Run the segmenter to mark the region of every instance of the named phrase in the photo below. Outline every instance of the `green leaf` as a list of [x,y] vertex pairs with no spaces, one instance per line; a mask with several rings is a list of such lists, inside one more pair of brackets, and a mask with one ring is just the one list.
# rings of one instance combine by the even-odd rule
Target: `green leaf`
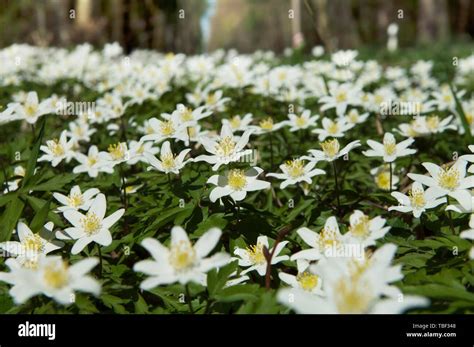
[[24,178],[22,181],[22,188],[27,186],[29,179],[34,175],[34,171],[36,167],[38,157],[40,148],[43,138],[46,121],[46,117],[41,117],[39,122],[40,126],[40,131],[36,139],[30,154],[27,164]]
[[39,184],[30,188],[31,190],[36,191],[56,191],[61,189],[67,184],[73,181],[77,178],[77,175],[67,174],[61,174],[63,175],[59,175],[55,176],[46,182],[44,183]]
[[226,288],[222,290],[219,294],[215,296],[216,300],[220,302],[230,302],[246,300],[255,300],[257,297],[257,293],[260,285],[255,284],[251,285],[245,284],[243,285],[237,285]]
[[50,209],[50,201],[47,201],[35,215],[33,219],[30,224],[30,229],[35,233],[39,232],[42,228],[46,222]]
[[138,295],[138,299],[134,304],[135,308],[135,312],[139,314],[144,314],[149,312],[148,307],[148,305],[144,299],[141,295]]
[[5,211],[3,215],[0,220],[0,241],[6,241],[10,240],[11,236],[13,230],[17,224],[18,219],[19,219],[24,208],[25,203],[18,198],[15,198],[9,202]]
[[453,96],[455,100],[456,106],[458,112],[457,112],[460,118],[465,132],[465,135],[470,144],[471,142],[472,144],[472,137],[471,130],[469,124],[469,123],[463,109],[462,105],[459,100],[456,94],[456,92],[452,84],[450,84],[450,88]]
[[210,296],[212,297],[216,294],[220,292],[220,291],[225,285],[228,280],[230,275],[236,270],[237,266],[237,262],[235,261],[223,267],[218,270],[214,269],[208,273],[207,281],[208,291]]

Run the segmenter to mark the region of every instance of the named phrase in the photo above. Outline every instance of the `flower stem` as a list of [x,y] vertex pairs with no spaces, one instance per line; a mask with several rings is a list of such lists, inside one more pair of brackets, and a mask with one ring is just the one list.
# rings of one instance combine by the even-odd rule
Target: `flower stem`
[[335,161],[332,162],[334,175],[335,183],[335,189],[337,200],[338,210],[340,211],[341,206],[340,205],[339,189],[338,185],[337,172]]
[[102,255],[101,250],[101,246],[98,244],[96,244],[97,246],[99,258],[99,273],[100,277],[102,277],[103,265]]
[[126,187],[125,176],[123,170],[122,164],[123,163],[119,164],[119,171],[121,179],[122,186],[123,202],[123,206],[126,211],[127,209],[127,198]]
[[389,163],[390,177],[390,182],[389,190],[390,194],[392,192],[393,184],[393,175],[392,166],[392,162]]
[[271,169],[273,169],[274,162],[273,151],[273,135],[271,131],[269,132],[270,148],[270,161]]
[[185,287],[187,303],[188,303],[189,310],[191,314],[194,314],[194,310],[193,309],[189,287],[188,283],[187,285],[186,283]]

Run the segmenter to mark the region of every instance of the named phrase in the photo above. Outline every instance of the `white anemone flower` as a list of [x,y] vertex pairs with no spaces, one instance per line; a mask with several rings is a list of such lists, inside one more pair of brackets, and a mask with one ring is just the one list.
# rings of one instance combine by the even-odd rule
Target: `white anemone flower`
[[315,115],[311,116],[311,111],[309,110],[305,110],[299,115],[297,115],[292,113],[288,115],[289,120],[286,121],[286,124],[290,126],[290,131],[293,132],[304,129],[308,129],[310,127],[314,126],[319,118],[319,115]]
[[49,100],[45,100],[39,103],[37,92],[33,91],[28,93],[26,99],[24,103],[18,104],[14,103],[8,105],[9,108],[12,107],[14,112],[14,116],[16,119],[20,119],[24,120],[30,124],[35,124],[40,117],[46,114],[55,112],[53,108],[52,108]]
[[232,129],[235,132],[248,130],[249,126],[253,120],[253,116],[252,113],[247,113],[242,117],[239,115],[234,115],[232,118],[228,119],[222,119],[222,125],[229,125]]
[[386,132],[383,139],[383,144],[372,140],[367,140],[367,143],[371,149],[363,152],[364,155],[370,157],[382,157],[385,162],[389,163],[394,161],[398,158],[416,153],[416,150],[408,148],[414,141],[414,138],[409,138],[397,144],[393,134]]
[[99,152],[97,146],[93,145],[94,146],[89,147],[87,155],[77,152],[75,154],[75,158],[80,164],[73,168],[73,173],[86,173],[93,178],[97,177],[100,172],[104,172],[110,174],[114,172],[113,167],[110,163],[110,158],[109,154],[103,151]]
[[336,253],[337,249],[341,247],[344,242],[344,238],[341,235],[337,221],[335,217],[332,216],[327,219],[323,228],[318,234],[308,228],[304,227],[298,229],[297,233],[305,243],[312,248],[302,250],[292,255],[290,260],[297,261],[298,272],[302,272],[308,268],[310,262],[319,260],[331,252]]
[[140,162],[149,163],[144,153],[148,153],[152,155],[157,154],[160,150],[159,148],[155,147],[153,142],[131,141],[129,146],[130,150],[130,159],[126,163],[130,165],[134,165]]
[[428,209],[435,208],[441,204],[446,203],[446,197],[439,198],[439,195],[432,190],[428,190],[425,192],[421,183],[418,182],[414,182],[408,195],[398,192],[392,192],[391,195],[398,200],[399,204],[398,206],[393,206],[389,207],[389,211],[393,210],[405,213],[412,212],[414,217],[418,218]]
[[230,257],[227,253],[221,252],[208,257],[209,253],[215,248],[221,236],[222,232],[219,228],[212,228],[202,235],[194,245],[191,243],[185,230],[179,226],[174,226],[171,231],[171,241],[169,249],[158,241],[152,238],[147,238],[143,240],[141,244],[151,255],[154,260],[144,260],[139,262],[134,265],[134,271],[144,273],[149,276],[140,284],[140,288],[147,290],[154,288],[159,285],[178,282],[185,285],[189,282],[194,282],[206,286],[207,272],[212,269],[221,267],[229,263]]
[[305,291],[315,295],[324,295],[322,288],[322,281],[321,277],[308,271],[305,271],[296,275],[292,275],[284,272],[279,272],[279,277],[281,281],[289,285],[293,288]]
[[103,246],[109,246],[112,242],[112,236],[109,230],[122,216],[126,210],[120,209],[105,218],[106,208],[106,199],[104,194],[97,194],[88,211],[85,215],[75,210],[68,210],[63,213],[63,216],[74,226],[65,229],[64,232],[57,232],[56,234],[57,238],[64,239],[72,239],[76,241],[72,248],[71,253],[76,254],[80,253],[89,243],[94,242]]
[[360,140],[353,141],[346,145],[344,148],[340,149],[340,142],[336,139],[332,139],[320,143],[322,150],[312,149],[308,151],[312,156],[303,156],[302,159],[318,162],[319,161],[324,161],[331,162],[341,157],[343,157],[347,154],[353,149],[360,146]]
[[16,260],[24,267],[36,267],[39,258],[53,251],[61,248],[64,244],[60,241],[54,240],[53,223],[49,222],[37,233],[33,233],[29,227],[24,222],[19,222],[17,226],[17,234],[20,241],[9,241],[0,243],[0,248],[7,252],[10,255],[16,257]]
[[444,168],[432,163],[426,162],[422,164],[426,169],[430,176],[410,173],[408,175],[411,179],[424,185],[429,187],[428,191],[434,196],[440,197],[448,195],[453,198],[467,210],[472,210],[472,203],[471,194],[469,190],[474,187],[474,176],[466,176],[466,168],[467,162],[459,157],[456,162],[449,167],[444,167]]
[[71,188],[70,192],[67,196],[60,193],[53,193],[53,197],[64,206],[58,207],[58,211],[63,212],[70,209],[77,210],[82,210],[87,211],[91,205],[95,196],[100,192],[98,188],[91,188],[82,193],[80,188],[77,184]]
[[348,232],[343,235],[346,243],[359,243],[363,245],[363,247],[371,246],[375,245],[375,241],[384,237],[386,233],[390,230],[390,226],[385,226],[386,220],[379,216],[371,219],[370,217],[359,210],[354,210],[354,211],[349,218],[350,223]]
[[265,181],[259,180],[256,178],[264,171],[258,167],[254,167],[245,171],[241,169],[230,169],[224,176],[220,175],[214,175],[209,178],[207,182],[217,186],[210,192],[210,200],[214,202],[223,197],[228,195],[235,201],[240,201],[246,198],[247,192],[262,190],[270,188],[270,183]]
[[252,131],[251,129],[246,130],[239,139],[234,136],[231,127],[228,125],[222,125],[220,136],[216,139],[212,139],[205,137],[203,137],[199,140],[207,152],[212,155],[201,155],[195,158],[194,161],[204,161],[210,164],[213,164],[212,170],[216,172],[221,165],[226,165],[232,162],[238,161],[243,156],[248,155],[253,151],[249,150],[244,150],[244,148],[247,144]]
[[160,150],[160,159],[157,159],[153,154],[146,152],[144,154],[148,163],[152,166],[148,169],[154,169],[167,174],[170,173],[179,174],[179,171],[190,161],[185,159],[186,155],[192,150],[188,148],[181,151],[176,157],[172,152],[170,143],[167,141],[163,143],[163,144]]
[[345,132],[350,129],[354,127],[354,124],[347,122],[344,118],[340,118],[334,121],[326,117],[322,119],[322,128],[313,129],[312,132],[318,134],[319,141],[324,141],[326,138],[331,137],[337,138],[344,137]]
[[314,168],[317,162],[311,161],[305,165],[304,160],[300,159],[293,159],[295,160],[290,160],[283,164],[279,166],[282,173],[270,173],[265,176],[270,177],[274,177],[284,181],[280,184],[280,188],[283,189],[290,185],[296,184],[300,182],[312,183],[312,177],[319,175],[325,174],[325,171],[320,169]]
[[325,258],[312,268],[315,273],[319,273],[324,280],[323,286],[324,296],[317,296],[302,290],[288,289],[281,289],[277,294],[278,301],[300,314],[394,314],[401,313],[411,308],[425,306],[430,302],[425,298],[417,296],[403,296],[398,289],[390,284],[403,278],[401,271],[401,266],[390,266],[396,251],[396,246],[392,244],[386,244],[374,252],[373,256],[361,260],[354,258]]
[[68,162],[73,158],[74,154],[73,147],[74,143],[74,139],[67,139],[67,132],[63,131],[60,136],[59,140],[48,140],[46,146],[44,145],[40,146],[41,151],[45,152],[38,160],[38,162],[43,161],[47,161],[51,162],[52,166],[55,167],[62,161],[65,160]]
[[100,262],[97,258],[88,258],[79,261],[70,266],[59,256],[47,256],[39,260],[37,267],[33,268],[24,268],[13,258],[7,259],[6,264],[11,271],[7,273],[0,273],[0,279],[13,285],[9,292],[16,304],[22,304],[32,297],[43,294],[61,304],[66,305],[74,303],[75,291],[87,292],[99,296],[101,289],[99,282],[87,274]]
[[[271,252],[269,245],[267,236],[259,236],[257,239],[257,243],[246,248],[247,249],[237,248],[234,250],[234,254],[238,257],[232,259],[238,260],[239,266],[248,267],[240,274],[243,275],[255,270],[260,276],[264,276],[266,274],[267,266],[267,260],[263,252],[264,247],[268,249],[269,252]],[[279,255],[286,245],[287,245],[288,241],[283,241],[278,243],[270,263],[274,265],[282,261],[288,260],[290,256],[284,255]]]

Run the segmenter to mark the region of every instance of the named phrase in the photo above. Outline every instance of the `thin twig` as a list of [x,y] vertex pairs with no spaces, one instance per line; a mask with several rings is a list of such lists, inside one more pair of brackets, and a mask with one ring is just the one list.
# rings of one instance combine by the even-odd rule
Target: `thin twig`
[[286,235],[290,232],[291,228],[291,224],[282,228],[279,232],[272,249],[270,253],[266,247],[263,248],[263,253],[265,257],[267,264],[265,279],[265,285],[267,290],[271,289],[270,288],[271,280],[271,261],[278,245]]

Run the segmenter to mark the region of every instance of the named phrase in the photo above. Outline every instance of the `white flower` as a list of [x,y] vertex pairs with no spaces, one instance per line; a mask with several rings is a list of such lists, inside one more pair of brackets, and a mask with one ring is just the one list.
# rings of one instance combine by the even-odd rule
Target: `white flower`
[[184,126],[188,127],[197,125],[197,122],[202,119],[207,117],[212,114],[212,111],[206,111],[206,107],[202,106],[197,108],[193,110],[184,106],[183,104],[178,104],[175,110],[172,115],[166,114],[162,114],[162,117],[167,120],[172,120],[177,121]]
[[72,188],[68,196],[66,196],[60,193],[54,193],[53,196],[56,200],[60,202],[63,206],[58,207],[58,211],[63,212],[70,209],[77,210],[81,209],[82,210],[87,211],[91,205],[94,197],[99,193],[99,190],[95,188],[91,188],[82,193],[80,187],[76,185],[72,187]]
[[39,259],[43,256],[62,247],[64,244],[59,241],[53,240],[54,236],[53,229],[54,225],[52,222],[48,222],[38,233],[33,233],[27,225],[21,222],[19,222],[17,226],[17,232],[19,241],[9,241],[0,243],[0,248],[4,250],[9,254],[16,257],[17,262],[24,267],[35,267]]
[[167,118],[169,119],[160,120],[153,118],[149,119],[145,126],[148,134],[142,137],[139,141],[150,141],[161,142],[168,139],[177,139],[184,142],[188,141],[189,137],[186,130],[186,123],[180,120],[181,115],[177,111]]
[[363,152],[363,154],[369,157],[383,157],[384,162],[390,163],[401,157],[416,153],[416,150],[408,148],[414,141],[415,139],[409,138],[397,144],[393,134],[386,132],[383,139],[383,144],[372,140],[367,140],[367,144],[371,147],[371,149]]
[[324,141],[327,137],[332,137],[336,138],[343,137],[345,132],[350,129],[354,127],[354,124],[347,122],[344,118],[340,118],[334,121],[326,117],[322,119],[322,128],[313,129],[312,132],[318,134],[319,141]]
[[84,121],[78,120],[69,123],[69,131],[67,131],[67,134],[74,142],[76,144],[80,141],[90,142],[90,136],[96,132],[96,129],[91,129],[88,123]]
[[68,210],[64,211],[63,215],[74,227],[66,228],[64,232],[59,232],[55,235],[61,239],[72,239],[76,241],[72,248],[71,253],[73,254],[77,254],[83,250],[90,242],[95,242],[103,246],[109,246],[112,242],[112,237],[109,228],[121,218],[125,211],[124,209],[120,209],[105,218],[106,206],[106,199],[104,194],[98,194],[92,203],[88,211],[85,215],[75,210]]
[[313,47],[311,52],[314,57],[322,57],[320,56],[324,55],[324,47],[322,46],[316,46],[314,47]]
[[160,152],[160,159],[158,160],[153,154],[146,152],[144,155],[150,165],[155,169],[161,172],[179,174],[179,172],[190,160],[184,160],[185,156],[192,150],[190,149],[185,149],[175,156],[171,150],[170,143],[167,141],[163,143]]
[[323,228],[318,234],[308,228],[304,227],[298,229],[297,233],[305,243],[311,247],[311,248],[300,251],[291,256],[291,261],[297,261],[298,272],[303,272],[309,265],[311,261],[315,261],[321,259],[327,252],[331,252],[338,248],[343,244],[344,240],[340,232],[336,218],[332,216],[327,219]]
[[128,161],[130,158],[130,152],[126,143],[124,142],[120,142],[118,143],[109,145],[108,148],[108,154],[107,152],[108,158],[108,165],[112,167],[121,163]]
[[[473,230],[471,225],[471,229],[466,230],[460,233],[460,237],[466,239],[474,240],[474,228]],[[474,247],[472,247],[469,253],[469,255],[470,259],[474,259]]]
[[[238,260],[239,267],[240,265],[248,268],[240,273],[243,275],[251,271],[256,270],[259,275],[263,277],[266,273],[267,267],[267,260],[263,252],[264,247],[268,249],[269,253],[272,251],[269,247],[268,239],[267,236],[258,236],[256,245],[251,245],[245,249],[239,248],[234,249],[234,254],[239,258],[232,258]],[[289,259],[288,255],[278,256],[289,241],[284,241],[278,243],[273,256],[271,260],[271,264],[273,265],[278,263]]]
[[[465,155],[462,155],[459,159],[468,161],[469,163],[473,163],[474,161],[474,154],[469,154]],[[467,171],[470,173],[474,173],[474,165],[470,165]],[[468,147],[471,152],[474,153],[474,145],[469,145]]]
[[284,121],[276,123],[274,121],[272,117],[267,117],[259,122],[258,126],[256,128],[255,134],[258,135],[264,134],[276,131],[286,125],[286,122]]
[[234,132],[239,131],[244,131],[248,129],[250,124],[253,120],[253,115],[250,113],[246,113],[243,118],[239,115],[234,116],[230,119],[222,119],[222,125],[229,125],[232,129]]
[[68,142],[66,131],[63,131],[60,136],[59,140],[47,140],[47,146],[43,145],[39,148],[45,153],[37,161],[50,161],[55,168],[62,160],[66,160],[68,163],[74,155],[73,149],[74,140],[70,139]]
[[105,172],[110,174],[114,172],[113,167],[111,163],[109,154],[103,151],[99,152],[97,147],[94,145],[89,148],[87,156],[85,154],[77,152],[75,154],[75,158],[80,164],[73,168],[73,173],[81,173],[86,172],[90,177],[94,178],[98,176],[99,172]]
[[361,114],[360,115],[357,109],[351,109],[347,115],[345,116],[345,120],[349,123],[356,124],[360,124],[365,122],[369,116],[369,114],[368,112]]
[[154,155],[160,151],[160,149],[154,146],[153,142],[131,141],[130,144],[130,159],[126,163],[130,165],[134,165],[140,161],[145,163],[149,163],[144,153],[148,153]]
[[31,124],[35,124],[37,122],[38,118],[46,114],[54,112],[54,109],[52,109],[49,100],[45,100],[39,103],[37,92],[33,91],[28,93],[27,97],[24,103],[20,104],[9,104],[8,107],[13,107],[14,117],[18,119],[24,120]]
[[0,280],[4,280],[14,286],[10,289],[10,294],[14,299],[15,303],[20,304],[24,303],[30,298],[40,294],[43,294],[64,305],[70,304],[74,302],[74,291],[88,292],[98,296],[101,290],[100,285],[96,280],[87,274],[90,270],[98,264],[98,258],[89,258],[81,260],[70,266],[60,256],[48,256],[40,259],[36,268],[24,268],[15,259],[11,258],[6,261],[6,265],[10,268],[10,273],[0,273]]
[[470,193],[469,189],[474,187],[474,176],[470,176],[466,177],[466,168],[467,162],[459,158],[452,166],[444,168],[432,163],[426,162],[422,164],[426,169],[430,176],[410,173],[408,175],[411,179],[424,185],[429,187],[430,196],[436,197],[445,196],[447,195],[457,200],[465,209],[470,210],[472,209],[471,193]]
[[400,205],[394,206],[389,207],[389,212],[393,210],[405,213],[412,212],[414,217],[418,218],[428,209],[430,209],[440,205],[441,204],[446,203],[446,197],[441,198],[432,190],[424,191],[422,184],[418,182],[414,182],[412,186],[408,196],[402,193],[398,192],[392,192],[391,195],[398,200]]
[[361,243],[365,247],[375,245],[375,241],[385,236],[385,235],[390,229],[389,225],[385,227],[386,220],[379,216],[371,219],[360,210],[355,210],[350,216],[350,225],[347,233],[343,234],[346,243]]
[[357,95],[359,91],[355,86],[349,83],[340,84],[334,83],[330,83],[329,90],[329,95],[323,96],[318,101],[323,104],[319,110],[323,111],[334,108],[336,109],[336,113],[339,117],[343,116],[346,110],[349,105],[358,105],[358,100]]
[[317,296],[302,290],[288,289],[279,290],[277,297],[279,302],[293,309],[296,313],[305,314],[352,314],[375,313],[392,314],[401,313],[412,307],[425,306],[429,303],[425,298],[414,296],[403,296],[403,300],[399,300],[400,292],[397,288],[388,284],[402,279],[401,266],[390,266],[396,251],[396,246],[392,244],[386,244],[376,251],[371,257],[360,260],[353,258],[325,258],[312,268],[314,272],[320,274],[323,279],[323,286],[324,296]]
[[222,233],[220,229],[216,228],[212,228],[202,235],[196,243],[192,245],[184,229],[176,225],[171,231],[171,243],[169,249],[156,240],[151,238],[144,239],[141,244],[152,256],[154,260],[146,260],[138,262],[134,266],[134,271],[138,272],[142,272],[150,276],[140,284],[140,288],[147,290],[163,284],[169,284],[177,282],[184,284],[190,282],[194,282],[202,285],[206,285],[207,272],[212,269],[221,267],[227,264],[230,260],[230,256],[223,252],[217,253],[210,257],[207,257],[212,250],[216,247]]
[[224,196],[228,195],[235,201],[240,201],[246,198],[247,192],[249,192],[266,189],[270,188],[270,183],[265,181],[259,180],[256,178],[264,171],[258,167],[253,167],[246,171],[239,169],[232,169],[227,172],[225,176],[218,175],[214,175],[209,178],[207,182],[217,186],[210,192],[210,200],[214,202]]
[[299,116],[293,113],[288,115],[289,120],[285,121],[290,127],[290,131],[293,132],[298,131],[296,130],[306,129],[315,125],[316,122],[319,117],[319,115],[315,115],[311,116],[311,111],[309,110],[304,110]]
[[293,185],[300,182],[312,183],[312,177],[319,175],[325,174],[325,171],[320,169],[313,169],[317,162],[311,161],[305,165],[303,159],[296,159],[285,162],[287,163],[280,165],[280,170],[284,173],[270,173],[265,176],[270,177],[274,177],[285,181],[281,182],[280,188],[283,189],[289,185]]
[[250,154],[252,150],[244,150],[244,148],[248,143],[252,130],[246,130],[238,140],[234,136],[231,128],[227,125],[222,125],[220,136],[216,140],[205,137],[201,137],[200,141],[206,151],[213,155],[201,155],[194,159],[196,161],[204,161],[213,165],[212,170],[216,171],[221,165],[225,165],[239,160],[242,156]]
[[387,191],[391,190],[396,189],[399,182],[399,177],[395,173],[395,164],[392,164],[392,188],[390,189],[390,165],[385,163],[380,166],[370,170],[370,174],[374,177],[374,181],[378,188]]
[[318,150],[312,149],[308,151],[312,156],[303,156],[302,159],[318,162],[319,161],[326,161],[331,162],[339,158],[344,156],[349,153],[352,149],[360,146],[360,141],[358,140],[351,142],[342,149],[340,149],[340,142],[336,139],[332,139],[320,143],[322,150]]
[[322,280],[319,276],[308,271],[305,271],[295,276],[284,272],[279,272],[279,278],[285,283],[296,289],[303,290],[316,295],[323,295],[322,286]]

